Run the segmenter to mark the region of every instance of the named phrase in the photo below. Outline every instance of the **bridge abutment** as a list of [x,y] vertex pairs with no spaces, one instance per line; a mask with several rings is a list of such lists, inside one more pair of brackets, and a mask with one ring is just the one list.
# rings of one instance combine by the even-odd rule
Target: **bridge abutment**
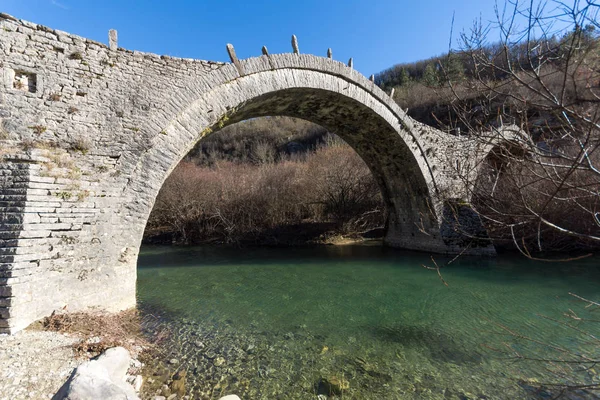
[[[93,183],[69,175],[73,170],[55,165],[47,150],[35,150],[18,159],[4,158],[0,162],[0,333],[11,333],[22,329],[31,323],[48,315],[55,310],[65,309],[71,311],[85,310],[94,307],[115,311],[135,307],[136,253],[124,254],[117,251],[119,244],[112,235],[107,210],[100,200],[106,198],[106,194],[90,195]],[[119,225],[113,225],[114,233],[118,232]]]

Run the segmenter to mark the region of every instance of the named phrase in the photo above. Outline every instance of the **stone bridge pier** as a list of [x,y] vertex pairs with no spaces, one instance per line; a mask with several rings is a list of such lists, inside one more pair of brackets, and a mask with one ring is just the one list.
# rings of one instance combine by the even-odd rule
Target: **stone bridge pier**
[[230,46],[231,63],[172,58],[117,48],[114,33],[109,46],[0,13],[0,332],[14,333],[57,309],[82,310],[92,308],[115,311],[135,306],[136,264],[143,231],[159,190],[170,172],[198,141],[229,124],[260,116],[294,116],[314,122],[341,136],[365,160],[379,184],[388,209],[386,244],[395,247],[439,253],[493,254],[491,244],[457,232],[463,229],[480,235],[480,220],[466,207],[456,214],[449,205],[468,204],[468,191],[459,175],[473,177],[487,150],[470,141],[441,132],[412,120],[379,87],[346,64],[329,58],[300,54],[296,42],[293,53],[269,55],[265,48],[259,57],[239,61]]

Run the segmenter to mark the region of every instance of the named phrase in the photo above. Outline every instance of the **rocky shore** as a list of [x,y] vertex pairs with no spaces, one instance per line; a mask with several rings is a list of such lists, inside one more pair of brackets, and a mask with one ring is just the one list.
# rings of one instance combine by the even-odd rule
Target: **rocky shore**
[[[14,335],[0,335],[0,400],[52,399],[57,400],[112,399],[135,400],[143,399],[162,400],[192,399],[186,393],[185,370],[181,370],[173,377],[165,377],[164,382],[150,377],[145,385],[154,387],[153,383],[163,382],[158,391],[141,390],[144,382],[142,375],[144,364],[136,358],[142,354],[132,354],[123,347],[115,347],[107,349],[98,356],[90,360],[76,351],[81,347],[82,338],[81,334],[41,330],[34,328],[21,331]],[[226,395],[223,400],[240,400],[236,395]],[[93,337],[85,339],[91,346],[98,339]],[[153,353],[146,356],[151,360],[157,354]],[[179,360],[170,360],[175,364]]]
[[76,358],[72,347],[78,338],[57,332],[37,331],[24,330],[12,336],[0,334],[0,400],[38,399],[51,399],[71,374],[73,370],[86,360]]

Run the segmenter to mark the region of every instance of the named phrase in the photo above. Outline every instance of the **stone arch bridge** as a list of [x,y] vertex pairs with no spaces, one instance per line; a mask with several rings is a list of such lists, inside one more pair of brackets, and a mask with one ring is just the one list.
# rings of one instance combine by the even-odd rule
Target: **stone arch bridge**
[[[469,238],[458,234],[446,217],[448,201],[468,201],[468,191],[458,178],[457,167],[472,177],[487,150],[468,140],[447,134],[412,120],[386,93],[347,64],[329,58],[300,54],[295,41],[292,54],[264,55],[239,61],[230,46],[231,63],[172,58],[116,48],[116,32],[111,31],[109,46],[0,13],[0,255],[0,332],[15,332],[58,309],[80,310],[93,307],[114,311],[135,306],[136,262],[145,224],[162,183],[178,163],[199,140],[229,124],[258,116],[283,115],[302,118],[317,123],[344,138],[367,163],[380,185],[389,212],[385,241],[389,246],[433,252],[491,254],[494,249],[487,243],[473,245]],[[458,224],[476,230],[481,227],[479,219],[461,211]]]

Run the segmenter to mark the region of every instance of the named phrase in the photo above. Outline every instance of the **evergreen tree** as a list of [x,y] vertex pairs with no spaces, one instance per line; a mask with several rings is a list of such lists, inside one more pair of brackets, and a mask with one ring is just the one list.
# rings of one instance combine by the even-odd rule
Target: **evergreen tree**
[[401,70],[400,75],[400,86],[404,86],[409,84],[411,80],[410,76],[406,68],[403,67]]
[[429,63],[425,68],[423,73],[423,77],[422,79],[424,84],[427,86],[433,87],[434,86],[438,86],[440,81],[439,78],[438,73],[436,69],[433,64]]
[[443,66],[444,78],[453,82],[462,81],[465,77],[465,69],[461,59],[456,53],[449,53],[447,57],[443,62]]

